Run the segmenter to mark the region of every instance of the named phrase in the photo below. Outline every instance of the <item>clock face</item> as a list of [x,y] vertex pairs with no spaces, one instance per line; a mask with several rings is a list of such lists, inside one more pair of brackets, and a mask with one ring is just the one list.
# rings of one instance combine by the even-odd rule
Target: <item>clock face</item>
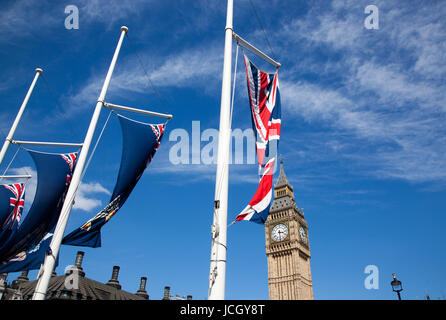
[[299,228],[299,232],[301,239],[301,240],[305,245],[307,242],[307,236],[305,230],[301,225]]
[[284,224],[277,224],[272,230],[271,235],[272,239],[277,242],[282,241],[287,237],[288,233],[288,227]]

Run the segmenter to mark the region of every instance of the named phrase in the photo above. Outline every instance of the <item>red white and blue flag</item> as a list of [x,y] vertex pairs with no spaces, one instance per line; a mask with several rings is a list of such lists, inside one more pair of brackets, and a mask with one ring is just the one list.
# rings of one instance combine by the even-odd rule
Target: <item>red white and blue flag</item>
[[149,165],[160,145],[165,129],[166,124],[148,124],[140,122],[118,115],[122,131],[123,139],[123,143],[121,163],[115,186],[109,202],[106,207],[82,225],[74,230],[63,238],[62,244],[76,246],[101,247],[102,243],[101,236],[101,229],[122,207],[138,182],[147,166]]
[[281,109],[279,88],[278,73],[268,73],[261,70],[256,66],[244,55],[247,78],[248,92],[250,103],[252,126],[256,136],[256,151],[259,167],[260,182],[256,192],[253,198],[241,213],[234,219],[237,221],[245,220],[257,223],[265,223],[268,214],[273,192],[272,188],[273,174],[277,160],[278,144],[280,138],[281,120]]
[[67,174],[66,180],[66,184],[68,187],[71,181],[73,172],[74,172],[74,168],[77,156],[77,153],[70,153],[68,154],[61,154],[61,157],[66,161],[70,168],[70,172],[71,173]]
[[[23,252],[27,252],[39,244],[48,232],[53,232],[58,220],[65,196],[68,188],[67,181],[67,177],[72,175],[72,170],[74,166],[75,154],[66,154],[66,155],[47,153],[28,150],[35,164],[37,171],[37,184],[34,199],[28,211],[24,217],[20,216],[23,204],[23,188],[18,184],[10,185],[10,188],[0,188],[0,221],[2,226],[9,221],[2,218],[5,206],[16,206],[10,215],[10,220],[14,220],[15,227],[11,230],[9,226],[0,231],[0,263],[6,262]],[[17,224],[19,218],[21,220],[19,225]]]
[[9,215],[4,222],[1,229],[5,229],[7,226],[11,231],[15,223],[19,224],[21,220],[21,216],[24,204],[25,190],[25,184],[23,183],[4,185],[4,187],[11,191],[13,195],[10,199],[10,205],[12,209]]

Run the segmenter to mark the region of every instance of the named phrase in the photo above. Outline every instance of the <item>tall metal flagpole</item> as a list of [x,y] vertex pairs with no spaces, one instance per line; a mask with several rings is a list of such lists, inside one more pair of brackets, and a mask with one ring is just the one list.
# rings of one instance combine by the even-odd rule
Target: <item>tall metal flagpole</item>
[[74,198],[78,187],[80,183],[81,177],[97,123],[113,72],[125,34],[128,32],[128,28],[124,26],[121,29],[121,35],[109,68],[92,117],[84,142],[77,161],[70,185],[67,192],[65,200],[63,204],[60,216],[56,226],[50,246],[50,250],[51,254],[46,255],[43,266],[40,271],[40,275],[33,298],[33,300],[44,300],[48,286],[60,248],[66,226],[73,203]]
[[35,76],[23,101],[18,113],[8,134],[6,138],[2,148],[0,152],[0,166],[2,162],[12,140],[23,113],[25,109],[33,90],[38,78],[43,72],[43,70],[39,68],[36,68],[35,71],[36,72]]
[[231,91],[232,48],[233,20],[233,0],[228,0],[227,5],[227,15],[225,33],[224,62],[223,69],[219,132],[218,149],[218,157],[216,177],[214,212],[212,231],[212,243],[208,300],[223,300],[225,297],[225,288],[227,228],[228,185],[229,145],[230,147],[230,113]]

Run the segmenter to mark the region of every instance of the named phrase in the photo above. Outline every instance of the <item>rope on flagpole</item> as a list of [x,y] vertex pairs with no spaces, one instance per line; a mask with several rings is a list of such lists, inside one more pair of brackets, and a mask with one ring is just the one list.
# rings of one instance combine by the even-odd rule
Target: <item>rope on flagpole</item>
[[[234,104],[235,90],[237,75],[238,56],[239,48],[240,47],[238,42],[237,41],[236,50],[235,65],[234,69],[233,88],[231,105],[230,116],[230,127],[232,128],[233,109]],[[236,221],[234,220],[227,226],[229,227],[233,225]]]
[[[16,153],[8,166],[8,167],[5,171],[3,175],[5,175],[5,174],[9,167],[12,163],[12,162],[19,151],[20,149],[24,149],[22,145],[19,145],[17,150]],[[21,165],[23,165],[23,169],[27,175],[31,175],[30,174],[27,169],[27,166],[18,158]],[[6,135],[0,127],[0,133],[2,136],[6,136]],[[2,179],[4,178],[0,178],[0,180]]]
[[104,131],[112,113],[112,112],[111,108],[110,111],[98,138],[94,147],[87,162],[81,175],[81,180],[82,180],[90,163],[98,145]]
[[[233,88],[231,105],[230,114],[230,127],[232,126],[232,122],[233,108],[234,102],[235,90],[236,74],[237,70],[238,54],[239,44],[237,43],[236,55],[235,64],[235,68],[233,82]],[[217,185],[218,185],[218,190],[222,191],[220,187],[222,182],[222,177],[220,177],[220,180]]]
[[[20,145],[18,149],[17,147],[17,150],[11,160],[6,168],[3,173],[3,176],[7,175],[6,174],[6,173],[14,160],[21,148],[21,147]],[[0,180],[4,178],[2,177],[0,177]]]
[[[231,128],[232,124],[233,109],[235,92],[236,77],[237,71],[238,57],[238,53],[239,45],[237,41],[237,43],[234,76],[233,81],[232,94],[230,111],[229,124],[229,128]],[[212,238],[212,242],[217,244],[215,251],[216,256],[218,256],[219,245],[222,245],[227,250],[227,246],[221,243],[216,240],[219,231],[218,228],[218,223],[212,226],[212,232],[213,236]],[[208,290],[208,296],[210,295],[211,289],[215,282],[215,278],[216,266],[211,272],[211,281],[212,283]],[[223,175],[220,175],[220,178],[216,185],[219,192],[216,198],[220,200],[221,187],[223,180]],[[217,205],[214,201],[214,211],[213,213],[214,217],[214,221],[218,221],[218,211]],[[236,221],[234,221],[229,225],[231,225]],[[217,260],[213,262],[218,262]]]
[[273,49],[271,45],[266,31],[263,25],[259,16],[252,0],[249,0],[250,3],[254,13],[261,28],[265,37],[267,44],[269,47],[273,56],[273,57],[277,57],[276,56]]
[[237,41],[236,50],[235,62],[234,73],[233,83],[232,96],[231,104],[230,117],[230,127],[232,127],[232,123],[233,109],[234,103],[235,89],[237,74],[238,55],[239,48],[239,44]]
[[153,83],[146,69],[144,63],[143,65],[142,59],[136,50],[132,40],[129,36],[128,34],[126,35],[130,45],[134,50],[138,61],[141,66],[146,78],[147,79],[162,107],[169,113],[168,109],[161,96],[158,90],[154,84]]
[[[239,47],[240,47],[238,42],[237,41],[236,50],[235,60],[234,73],[233,81],[232,96],[231,100],[230,117],[230,129],[232,126],[233,111],[235,92],[236,81],[237,75],[237,71]],[[217,185],[218,189],[221,193],[222,176],[223,175],[221,175]],[[218,212],[214,205],[214,214],[217,218],[218,216]],[[220,195],[219,193],[218,197],[218,199]],[[218,251],[218,246],[217,249]]]
[[45,85],[49,94],[60,114],[66,121],[68,125],[68,127],[73,135],[73,136],[80,137],[79,133],[74,128],[70,119],[66,114],[58,102],[55,95],[48,82],[45,75],[43,74],[42,73],[42,78]]
[[234,223],[235,225],[236,220],[233,221],[227,226],[228,228],[232,226]]

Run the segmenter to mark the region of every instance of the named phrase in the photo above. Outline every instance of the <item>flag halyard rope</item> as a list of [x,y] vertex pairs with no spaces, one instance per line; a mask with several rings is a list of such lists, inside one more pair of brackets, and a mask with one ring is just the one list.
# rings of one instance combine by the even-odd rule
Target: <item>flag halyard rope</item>
[[[6,173],[14,160],[21,148],[21,147],[20,145],[17,149],[17,150],[11,160],[6,168],[3,173],[3,176],[7,175],[6,174]],[[0,177],[0,180],[4,179],[2,178],[4,177]],[[28,174],[27,171],[26,173]],[[26,172],[26,169],[25,170]]]
[[265,29],[263,25],[252,0],[249,0],[254,13],[259,24],[262,30],[266,40],[267,44],[269,47],[274,58],[276,58],[276,56],[273,50],[268,37]]
[[[162,107],[169,113],[168,109],[166,105],[162,99],[160,94],[158,90],[154,84],[153,83],[144,65],[140,56],[136,50],[134,50],[138,61],[141,66],[144,73],[148,82],[152,88],[152,89],[157,97]],[[128,34],[126,35],[129,41],[131,47],[134,48],[132,39],[130,38]]]

